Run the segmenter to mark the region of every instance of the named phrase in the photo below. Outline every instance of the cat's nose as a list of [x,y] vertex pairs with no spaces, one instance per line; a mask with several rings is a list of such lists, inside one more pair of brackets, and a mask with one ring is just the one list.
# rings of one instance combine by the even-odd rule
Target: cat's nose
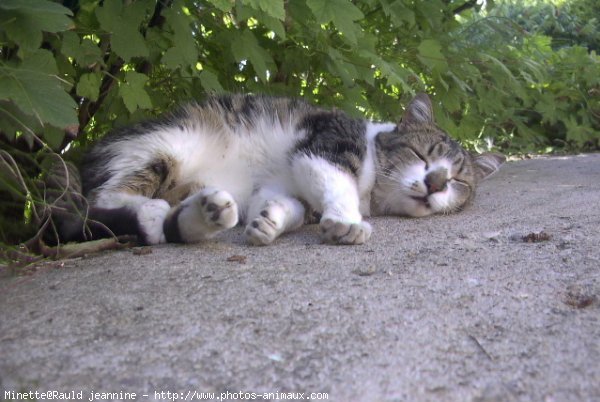
[[426,174],[424,181],[427,188],[428,194],[431,194],[445,190],[447,186],[447,177],[448,171],[444,168],[439,168]]

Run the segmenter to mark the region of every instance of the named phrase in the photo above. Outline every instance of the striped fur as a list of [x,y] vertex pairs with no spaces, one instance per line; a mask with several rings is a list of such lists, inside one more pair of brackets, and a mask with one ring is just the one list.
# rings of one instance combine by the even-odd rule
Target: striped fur
[[323,241],[337,244],[361,244],[369,238],[372,229],[363,218],[372,214],[419,216],[456,211],[472,199],[477,182],[497,169],[504,159],[500,155],[488,154],[474,158],[435,125],[430,101],[426,95],[418,95],[407,108],[401,123],[378,123],[352,118],[340,111],[318,108],[298,99],[239,94],[210,97],[202,103],[192,103],[156,121],[146,122],[118,130],[101,141],[88,153],[82,168],[83,191],[93,209],[101,211],[106,216],[96,218],[110,223],[112,211],[129,211],[137,216],[137,225],[130,230],[149,244],[165,242],[196,242],[208,238],[241,222],[246,225],[245,233],[250,243],[261,245],[272,243],[280,234],[299,228],[314,211],[319,215]]

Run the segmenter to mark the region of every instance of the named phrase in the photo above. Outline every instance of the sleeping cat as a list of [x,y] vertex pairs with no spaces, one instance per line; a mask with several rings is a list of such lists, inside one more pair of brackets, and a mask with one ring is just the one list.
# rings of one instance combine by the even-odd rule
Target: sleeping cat
[[[89,217],[104,224],[115,234],[138,234],[147,245],[168,242],[199,242],[240,223],[245,225],[245,235],[251,244],[268,245],[282,234],[299,228],[313,212],[319,214],[322,241],[335,244],[362,244],[370,238],[371,226],[363,219],[371,215],[396,215],[420,217],[438,213],[445,214],[459,210],[472,199],[478,182],[497,170],[504,160],[502,155],[491,153],[474,156],[463,149],[435,124],[431,102],[426,94],[419,94],[411,101],[399,123],[380,123],[352,118],[338,110],[325,110],[298,99],[236,94],[210,97],[202,103],[192,103],[161,119],[121,129],[101,140],[87,155],[82,168],[83,192],[90,204]],[[63,230],[63,237],[80,238],[83,231],[72,226]],[[97,229],[83,233],[86,238],[98,236]]]

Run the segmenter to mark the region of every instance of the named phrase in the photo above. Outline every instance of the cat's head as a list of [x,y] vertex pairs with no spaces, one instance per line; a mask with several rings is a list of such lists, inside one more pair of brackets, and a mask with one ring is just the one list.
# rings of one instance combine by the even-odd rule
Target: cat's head
[[371,205],[372,213],[378,215],[398,215],[420,217],[438,213],[449,213],[459,210],[473,198],[478,182],[497,171],[506,158],[502,154],[486,153],[474,155],[466,151],[435,124],[431,101],[427,95],[419,94],[408,105],[401,121],[393,132],[378,134],[376,138],[377,160],[377,172],[376,181],[372,194]]

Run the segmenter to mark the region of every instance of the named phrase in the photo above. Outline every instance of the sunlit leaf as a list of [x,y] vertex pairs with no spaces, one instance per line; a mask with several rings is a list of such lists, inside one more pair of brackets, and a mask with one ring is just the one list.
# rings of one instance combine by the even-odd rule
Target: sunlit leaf
[[231,44],[231,49],[235,58],[239,63],[245,60],[249,60],[252,64],[259,78],[263,81],[267,81],[267,75],[268,65],[272,65],[273,61],[271,57],[259,44],[256,38],[251,30],[246,29],[238,38],[238,39]]
[[354,22],[361,19],[365,16],[352,2],[345,0],[330,0],[326,1],[318,0],[307,0],[306,3],[310,8],[319,23],[324,23],[333,22],[338,29],[343,33],[350,43],[356,43],[361,34],[361,28]]

